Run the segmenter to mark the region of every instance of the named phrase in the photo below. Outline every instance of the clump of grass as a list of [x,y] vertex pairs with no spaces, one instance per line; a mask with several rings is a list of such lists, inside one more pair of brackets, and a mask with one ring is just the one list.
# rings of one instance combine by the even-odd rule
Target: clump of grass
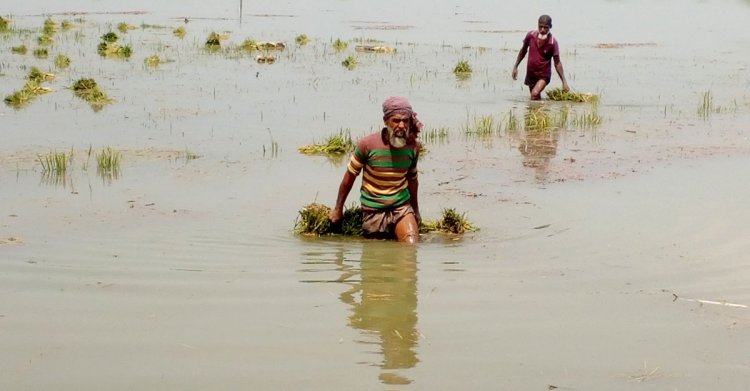
[[229,38],[228,34],[219,34],[215,32],[211,32],[208,37],[205,43],[205,48],[212,50],[216,50],[221,48],[221,41]]
[[64,69],[70,66],[71,61],[69,57],[65,55],[61,54],[60,54],[55,57],[54,61],[55,65],[59,68]]
[[505,126],[505,130],[508,132],[513,132],[519,130],[519,124],[517,119],[512,110],[509,110],[508,115],[508,119]]
[[202,157],[202,156],[186,148],[184,152],[181,154],[182,156],[185,160],[186,161],[194,160],[199,158]]
[[53,40],[50,35],[45,34],[41,35],[37,38],[37,43],[41,46],[48,46],[52,44]]
[[11,47],[11,52],[14,53],[24,55],[26,54],[28,50],[26,46],[24,45],[19,45],[21,46]]
[[463,60],[458,62],[455,66],[453,70],[453,72],[457,77],[464,78],[469,77],[473,71],[471,66],[467,61]]
[[42,169],[42,173],[50,173],[56,175],[63,175],[66,173],[73,156],[73,150],[71,149],[70,153],[53,151],[44,155],[38,155],[38,161],[40,162]]
[[548,113],[541,109],[537,108],[535,109],[531,109],[525,114],[524,121],[525,129],[529,130],[534,131],[542,130],[550,128],[552,124],[552,120]]
[[259,42],[257,43],[258,49],[267,50],[284,50],[286,46],[283,42],[277,42],[269,41],[267,42]]
[[117,29],[122,33],[128,33],[128,31],[132,30],[137,29],[137,27],[132,25],[130,25],[124,22],[122,22],[117,25]]
[[10,32],[10,25],[12,22],[10,19],[0,16],[0,33],[5,33]]
[[710,113],[714,111],[714,106],[713,97],[710,91],[707,91],[702,94],[698,109],[698,113],[701,118],[707,118],[710,114]]
[[346,49],[348,45],[348,43],[343,41],[340,39],[336,39],[333,44],[333,48],[337,51],[342,51]]
[[49,36],[54,35],[57,31],[57,25],[55,21],[50,18],[47,18],[44,22],[42,30],[43,34]]
[[63,20],[61,23],[61,29],[64,31],[66,31],[72,28],[73,27],[73,23],[71,21],[67,20]]
[[54,80],[55,75],[51,73],[47,73],[43,72],[36,67],[32,67],[27,78],[28,81],[39,83],[46,81]]
[[324,235],[332,233],[331,225],[331,221],[329,217],[330,209],[328,206],[318,203],[311,203],[303,208],[298,212],[298,216],[295,222],[294,231],[296,234],[311,235]]
[[173,35],[179,38],[184,38],[184,37],[186,34],[186,30],[184,26],[182,26],[175,28],[173,31]]
[[479,229],[467,220],[465,213],[458,213],[454,208],[444,208],[442,212],[442,218],[439,220],[423,220],[420,225],[420,232],[424,233],[437,231],[454,234],[462,234],[469,232],[477,231]]
[[595,108],[588,112],[586,112],[575,117],[570,121],[573,125],[583,129],[589,129],[594,128],[601,124],[603,118],[598,114],[598,110]]
[[308,145],[298,148],[298,151],[303,154],[312,155],[342,155],[354,151],[355,145],[348,130],[347,131],[341,130],[339,133],[328,137],[322,144],[314,144]]
[[110,178],[115,178],[119,176],[120,168],[121,154],[116,150],[110,147],[105,147],[101,152],[96,154],[97,166],[97,173],[103,177]]
[[43,59],[48,57],[48,49],[46,48],[38,48],[33,51],[33,54],[36,58]]
[[467,135],[482,137],[489,137],[497,133],[499,133],[501,125],[501,121],[497,121],[494,117],[490,115],[486,115],[479,118],[475,118],[474,123],[468,126],[464,129],[464,133]]
[[38,96],[52,91],[52,89],[40,85],[39,82],[33,81],[27,81],[23,88],[5,97],[4,102],[9,106],[18,109],[29,103]]
[[144,64],[148,67],[156,67],[160,65],[162,61],[160,57],[158,55],[154,54],[154,55],[149,56],[144,59]]
[[357,65],[358,61],[357,57],[351,55],[342,61],[342,65],[349,70],[353,70]]
[[567,91],[561,88],[553,88],[555,89],[548,90],[546,94],[549,99],[555,101],[589,102],[597,102],[599,98],[597,95],[590,93],[583,93],[571,91],[569,90]]
[[309,43],[311,41],[310,40],[306,34],[301,34],[296,37],[295,36],[295,41],[298,45],[303,46]]
[[[420,138],[426,142],[431,143],[435,143],[439,142],[441,143],[447,140],[449,136],[449,129],[444,127],[437,129],[431,129],[424,131],[420,132]],[[422,156],[421,151],[419,156]]]
[[257,41],[248,38],[243,41],[243,43],[238,47],[242,50],[249,51],[247,52],[255,51],[259,49]]
[[117,43],[119,38],[116,33],[111,31],[101,36],[101,41],[97,48],[97,52],[103,57],[108,57],[129,58],[132,54],[132,48],[128,45],[122,46]]
[[90,78],[83,78],[76,81],[71,88],[75,95],[88,102],[95,111],[100,110],[104,105],[109,104],[111,100],[98,86],[95,80]]

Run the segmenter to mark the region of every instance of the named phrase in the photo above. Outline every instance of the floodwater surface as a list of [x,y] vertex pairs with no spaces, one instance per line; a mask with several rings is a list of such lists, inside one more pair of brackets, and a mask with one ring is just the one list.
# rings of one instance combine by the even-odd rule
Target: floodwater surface
[[[56,75],[44,84],[53,90],[20,108],[0,107],[0,390],[146,389],[495,390],[745,390],[750,374],[749,208],[750,180],[750,76],[745,27],[750,1],[599,1],[355,2],[351,1],[273,2],[237,2],[69,1],[57,3],[10,0],[0,12],[12,21],[10,32],[0,33],[0,96],[21,89],[32,66]],[[444,208],[455,208],[481,230],[460,236],[426,235],[418,246],[338,237],[305,238],[292,233],[298,210],[310,202],[333,204],[346,160],[300,154],[296,149],[345,131],[356,139],[382,127],[381,102],[392,94],[408,97],[425,125],[421,137],[427,151],[419,162],[422,217],[436,220]],[[541,13],[550,13],[570,86],[599,96],[599,103],[529,102],[526,87],[509,76],[523,37]],[[93,78],[114,101],[96,111],[68,89],[79,78]],[[33,56],[45,19],[72,21],[72,29],[55,32],[47,59]],[[101,36],[111,30],[133,51],[129,59],[103,58],[96,52]],[[53,151],[74,153],[66,174],[44,173],[39,158]],[[110,175],[97,170],[96,155],[109,146],[121,153],[120,170]],[[247,39],[286,43],[283,51],[244,51],[237,48]],[[207,50],[204,45],[211,32],[227,35],[220,50]],[[396,53],[359,53],[357,45],[392,46]],[[458,77],[451,71],[460,60],[473,65],[470,77]],[[59,53],[71,57],[70,68],[58,69],[53,60]],[[143,63],[152,54],[164,60],[154,68]],[[352,70],[341,65],[351,55],[359,61]],[[274,63],[257,63],[257,55],[274,55]],[[11,52],[20,44],[29,47],[26,55]],[[349,44],[343,51],[333,47],[337,38]],[[304,46],[294,40],[303,33],[311,40]],[[172,34],[176,27],[186,28],[183,39]],[[135,27],[120,33],[119,22]],[[561,86],[555,73],[550,88]]]

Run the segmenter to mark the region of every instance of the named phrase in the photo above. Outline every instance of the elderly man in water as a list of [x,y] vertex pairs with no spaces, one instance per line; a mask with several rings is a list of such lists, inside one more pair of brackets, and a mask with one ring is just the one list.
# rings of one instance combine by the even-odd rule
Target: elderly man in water
[[342,218],[345,201],[359,174],[363,172],[360,193],[360,201],[363,214],[362,226],[365,238],[392,239],[409,243],[416,243],[419,239],[419,224],[421,220],[418,203],[418,176],[417,165],[419,150],[417,138],[422,125],[408,100],[402,97],[389,97],[382,105],[384,126],[381,131],[371,134],[359,140],[349,162],[338,190],[336,203],[329,216],[332,223],[336,225]]

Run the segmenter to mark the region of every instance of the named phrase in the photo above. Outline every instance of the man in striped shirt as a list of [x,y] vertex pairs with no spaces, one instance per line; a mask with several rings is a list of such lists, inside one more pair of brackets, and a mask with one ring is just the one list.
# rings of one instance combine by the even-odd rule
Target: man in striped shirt
[[407,99],[402,97],[390,97],[383,104],[383,118],[385,127],[379,132],[369,135],[358,141],[338,190],[336,203],[329,216],[334,225],[342,219],[345,200],[351,190],[358,175],[362,172],[362,183],[360,191],[360,201],[363,214],[362,226],[365,238],[396,239],[403,242],[416,243],[419,239],[419,224],[421,220],[418,203],[418,179],[417,164],[419,149],[417,138],[422,125]]

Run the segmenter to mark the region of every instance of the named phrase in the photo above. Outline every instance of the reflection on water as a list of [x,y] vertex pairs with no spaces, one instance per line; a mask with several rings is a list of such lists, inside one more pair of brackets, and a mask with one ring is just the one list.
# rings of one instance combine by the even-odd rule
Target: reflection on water
[[546,107],[531,103],[527,106],[527,111],[524,117],[525,121],[524,132],[519,136],[518,145],[519,152],[523,155],[523,166],[535,169],[535,179],[539,182],[545,182],[548,178],[550,161],[557,153],[560,129],[553,125]]
[[393,242],[365,240],[361,242],[362,248],[359,269],[350,262],[345,260],[343,250],[337,252],[335,262],[340,276],[333,281],[348,286],[339,296],[341,302],[351,307],[347,325],[362,332],[356,341],[368,354],[375,353],[379,358],[358,363],[380,367],[379,381],[386,384],[410,384],[411,380],[402,371],[414,367],[419,361],[416,350],[420,333],[417,330],[417,247]]

